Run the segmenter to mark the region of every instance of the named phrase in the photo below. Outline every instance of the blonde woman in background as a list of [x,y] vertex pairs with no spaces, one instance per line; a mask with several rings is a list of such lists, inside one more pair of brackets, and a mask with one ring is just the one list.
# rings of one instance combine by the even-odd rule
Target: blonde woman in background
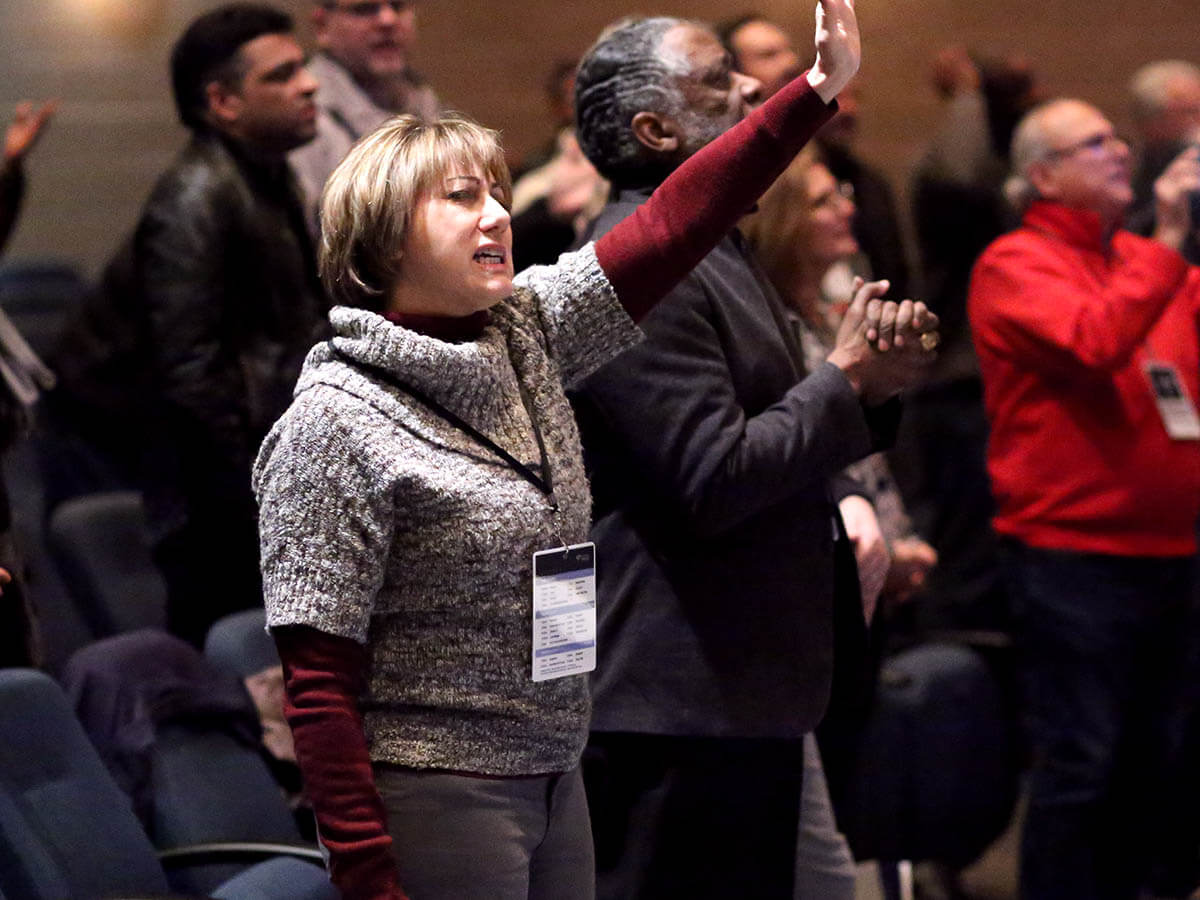
[[[810,371],[821,364],[832,350],[837,329],[846,310],[845,304],[830,298],[846,296],[853,269],[861,271],[865,263],[851,227],[856,208],[848,185],[839,184],[811,147],[802,152],[759,201],[757,212],[743,222],[743,229],[764,272],[780,294]],[[851,900],[855,894],[855,865],[846,839],[838,831],[815,736],[805,738],[805,769],[797,859],[796,900],[813,898]],[[921,587],[930,568],[936,563],[936,551],[914,533],[883,454],[877,453],[849,466],[846,472],[860,482],[874,508],[892,557],[887,571],[862,573],[864,610],[868,620],[877,594],[887,603],[903,602]]]
[[[783,299],[809,368],[820,364],[833,348],[835,333],[845,311],[845,304],[832,301],[829,296],[849,297],[844,291],[828,292],[823,287],[849,269],[848,262],[860,267],[861,253],[851,227],[856,208],[849,188],[838,183],[811,147],[801,153],[759,201],[757,212],[745,221],[743,229],[763,270]],[[936,551],[915,533],[883,454],[877,453],[848,467],[847,472],[864,486],[866,495],[873,504],[891,553],[891,565],[880,580],[884,602],[903,602],[919,589],[936,560]],[[868,273],[885,278],[887,273]]]

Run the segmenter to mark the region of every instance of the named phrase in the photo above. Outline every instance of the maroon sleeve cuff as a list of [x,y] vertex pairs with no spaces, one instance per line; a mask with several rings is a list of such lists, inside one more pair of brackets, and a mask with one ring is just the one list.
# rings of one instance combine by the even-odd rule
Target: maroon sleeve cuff
[[288,626],[274,629],[273,634],[284,669],[286,695],[284,711],[292,730],[305,790],[315,810],[321,842],[328,852],[331,881],[342,891],[343,900],[406,900],[390,853],[392,841],[386,830],[386,811],[374,783],[368,749],[357,700],[363,689],[366,658],[364,648],[352,639],[335,636],[304,626]]
[[627,312],[635,321],[640,319],[652,306],[694,268],[750,209],[818,129],[837,112],[836,102],[826,105],[802,74],[739,123],[685,161],[655,191],[649,200],[595,243],[596,257]]

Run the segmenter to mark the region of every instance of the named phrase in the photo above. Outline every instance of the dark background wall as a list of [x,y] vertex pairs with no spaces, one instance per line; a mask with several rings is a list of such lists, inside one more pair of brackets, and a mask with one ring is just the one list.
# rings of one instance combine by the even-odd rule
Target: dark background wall
[[[153,178],[184,139],[170,104],[165,72],[170,43],[191,17],[218,4],[207,0],[0,0],[0,109],[7,111],[19,98],[58,96],[63,107],[30,166],[31,186],[26,213],[9,255],[67,257],[94,273],[132,225]],[[1079,96],[1101,105],[1121,128],[1126,124],[1125,80],[1142,62],[1177,56],[1200,62],[1200,0],[1158,0],[1148,5],[1119,0],[1013,0],[992,3],[963,0],[859,0],[864,39],[864,122],[860,151],[890,174],[900,191],[925,139],[938,121],[938,102],[928,86],[928,59],[950,41],[992,51],[1024,50],[1046,76],[1052,92]],[[745,10],[747,5],[713,0],[517,0],[426,0],[421,7],[418,63],[448,103],[503,131],[507,148],[514,157],[543,141],[548,131],[540,86],[554,58],[581,53],[605,24],[622,15],[660,13],[719,19]],[[802,46],[811,44],[812,5],[791,0],[759,0],[754,7],[788,26]],[[306,19],[308,0],[287,0],[281,4]]]

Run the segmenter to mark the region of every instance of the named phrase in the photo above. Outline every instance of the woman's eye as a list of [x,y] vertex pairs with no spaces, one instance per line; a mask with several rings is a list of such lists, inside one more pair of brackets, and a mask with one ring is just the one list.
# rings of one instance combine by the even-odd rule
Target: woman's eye
[[471,190],[464,189],[452,191],[448,195],[448,199],[457,202],[470,200],[473,196],[473,192]]

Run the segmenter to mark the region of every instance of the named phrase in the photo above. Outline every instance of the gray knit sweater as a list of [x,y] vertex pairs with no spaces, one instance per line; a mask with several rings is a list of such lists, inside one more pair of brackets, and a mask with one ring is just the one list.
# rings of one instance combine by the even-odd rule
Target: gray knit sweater
[[310,351],[291,406],[267,437],[255,465],[254,486],[260,502],[262,562],[268,625],[302,624],[362,642],[368,647],[368,686],[360,705],[373,761],[507,776],[565,771],[576,765],[588,732],[589,706],[585,675],[534,683],[531,679],[531,555],[536,551],[588,539],[590,501],[577,430],[563,390],[638,340],[641,334],[623,312],[589,245],[552,266],[530,269],[518,276],[513,297],[492,310],[492,322],[474,342],[454,344],[417,334],[364,310],[333,309],[336,348],[358,362],[380,367],[455,413],[537,472],[540,456],[517,381],[525,386],[546,446],[559,508],[555,513],[544,495],[489,450],[411,397],[320,345]]

